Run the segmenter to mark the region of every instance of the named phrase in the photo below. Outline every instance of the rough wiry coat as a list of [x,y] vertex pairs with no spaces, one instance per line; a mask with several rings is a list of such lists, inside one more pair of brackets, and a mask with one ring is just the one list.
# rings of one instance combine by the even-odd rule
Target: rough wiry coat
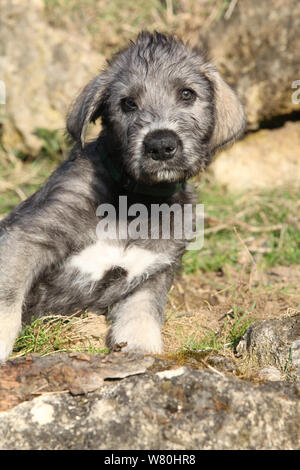
[[[22,323],[28,322],[32,315],[51,313],[67,314],[86,308],[99,313],[109,312],[111,323],[107,344],[126,342],[127,348],[153,352],[161,351],[161,329],[164,307],[175,269],[180,263],[185,244],[184,240],[166,239],[150,240],[135,239],[108,241],[97,238],[96,229],[99,219],[96,214],[99,204],[108,203],[117,207],[119,195],[127,195],[129,204],[140,202],[150,207],[151,203],[184,204],[191,201],[191,192],[185,185],[173,195],[157,197],[155,190],[161,183],[183,182],[206,167],[216,149],[232,141],[241,134],[244,127],[244,115],[238,99],[211,64],[196,50],[191,50],[180,41],[162,34],[142,32],[128,48],[115,56],[106,70],[88,84],[75,102],[67,122],[67,130],[76,143],[67,160],[51,175],[42,188],[13,210],[0,224],[0,360],[5,360],[10,353]],[[167,133],[177,144],[171,158],[159,160],[145,153],[145,139],[158,132]],[[154,188],[153,197],[129,190],[123,180],[115,181],[100,155],[104,153],[129,180]],[[85,143],[87,124],[102,117],[102,131],[96,141]]]

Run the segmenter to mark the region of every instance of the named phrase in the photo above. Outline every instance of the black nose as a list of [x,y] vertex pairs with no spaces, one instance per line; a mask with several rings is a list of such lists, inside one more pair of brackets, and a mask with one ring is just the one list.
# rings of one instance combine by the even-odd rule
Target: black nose
[[151,132],[147,134],[144,140],[144,155],[155,160],[167,160],[173,158],[177,150],[179,142],[177,136],[173,131],[167,130],[157,130]]

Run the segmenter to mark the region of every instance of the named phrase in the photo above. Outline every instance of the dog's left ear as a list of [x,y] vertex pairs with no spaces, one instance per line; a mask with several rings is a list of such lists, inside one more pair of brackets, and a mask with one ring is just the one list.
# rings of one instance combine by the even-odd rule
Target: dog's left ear
[[242,134],[245,129],[246,123],[245,115],[241,104],[238,98],[234,92],[226,82],[222,78],[214,66],[207,64],[204,67],[204,73],[213,85],[214,89],[215,113],[215,125],[211,140],[211,150],[213,154],[219,148],[231,143]]
[[84,147],[86,131],[89,123],[96,120],[101,115],[106,86],[107,86],[107,78],[105,72],[103,74],[99,75],[88,83],[77,98],[72,108],[67,120],[67,129],[69,133],[75,141],[80,142],[82,147]]

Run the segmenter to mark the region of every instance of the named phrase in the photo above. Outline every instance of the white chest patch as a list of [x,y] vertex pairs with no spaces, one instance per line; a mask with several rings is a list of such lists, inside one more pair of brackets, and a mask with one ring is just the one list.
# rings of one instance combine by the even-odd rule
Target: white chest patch
[[88,275],[90,281],[94,282],[98,281],[103,277],[105,272],[115,267],[120,267],[124,269],[128,272],[127,278],[129,282],[136,277],[144,274],[149,275],[167,265],[171,264],[172,260],[168,255],[161,253],[157,253],[135,246],[124,248],[125,247],[115,242],[99,240],[95,243],[87,247],[78,254],[72,256],[67,265],[72,268],[76,268],[84,275]]

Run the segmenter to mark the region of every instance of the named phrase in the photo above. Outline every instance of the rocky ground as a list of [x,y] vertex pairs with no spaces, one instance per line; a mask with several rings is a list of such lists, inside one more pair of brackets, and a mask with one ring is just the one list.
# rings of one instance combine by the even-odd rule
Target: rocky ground
[[181,449],[298,449],[300,435],[299,424],[300,418],[299,383],[284,383],[279,381],[256,385],[237,378],[232,378],[214,368],[210,370],[199,370],[194,365],[178,367],[168,361],[116,352],[108,356],[91,356],[83,354],[61,354],[50,357],[31,357],[15,361],[0,369],[1,378],[0,403],[2,408],[13,407],[0,414],[0,449],[137,449]]

